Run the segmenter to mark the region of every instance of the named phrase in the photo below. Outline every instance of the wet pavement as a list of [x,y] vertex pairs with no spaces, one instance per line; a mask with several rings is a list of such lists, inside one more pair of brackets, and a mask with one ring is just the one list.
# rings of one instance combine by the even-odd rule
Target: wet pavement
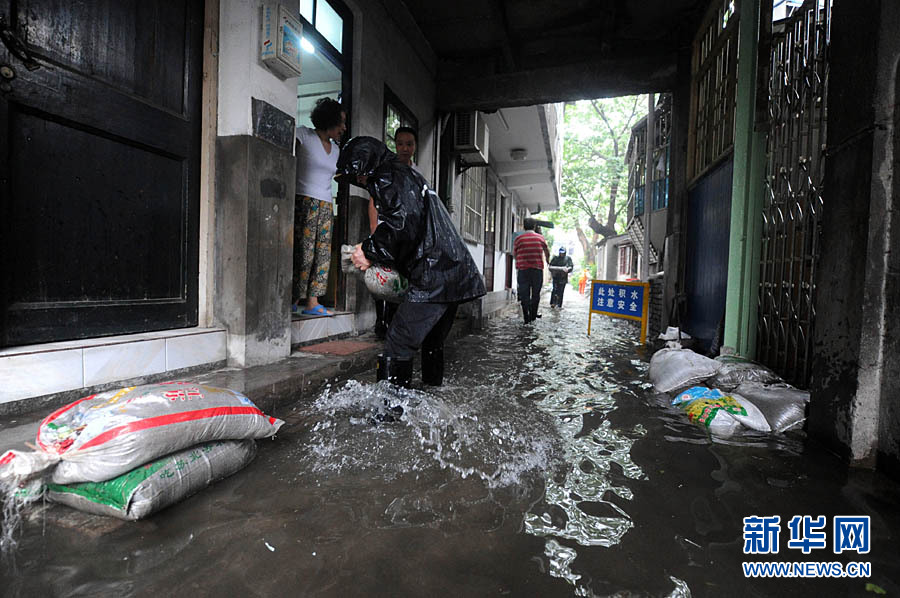
[[[628,322],[597,317],[587,338],[587,302],[569,290],[562,310],[551,310],[543,298],[541,319],[526,327],[512,310],[477,333],[455,339],[447,350],[447,378],[443,388],[400,391],[375,383],[373,371],[332,385],[323,392],[288,409],[292,397],[279,397],[279,415],[288,422],[275,439],[259,442],[259,456],[245,470],[144,521],[133,523],[80,514],[60,505],[41,506],[29,513],[16,550],[0,566],[2,596],[448,596],[850,596],[900,593],[900,488],[872,471],[849,471],[835,457],[810,445],[800,431],[780,436],[753,433],[716,442],[647,384],[648,352],[637,344],[637,330]],[[830,547],[807,555],[787,547],[787,520],[796,515],[870,515],[871,552],[834,555]],[[860,579],[745,579],[741,561],[870,561],[872,577]],[[743,517],[781,515],[782,527],[780,554],[751,557],[743,554]],[[402,421],[373,426],[371,418],[385,400],[406,406]]]

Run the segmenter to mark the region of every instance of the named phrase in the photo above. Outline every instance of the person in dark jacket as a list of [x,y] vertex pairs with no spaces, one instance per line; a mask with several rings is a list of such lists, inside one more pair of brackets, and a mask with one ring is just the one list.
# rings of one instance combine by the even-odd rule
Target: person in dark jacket
[[348,176],[350,182],[365,188],[373,199],[380,221],[372,234],[357,247],[351,258],[354,264],[363,271],[373,264],[388,266],[407,277],[409,286],[406,298],[398,308],[387,332],[383,354],[378,359],[377,379],[408,387],[411,381],[413,356],[422,347],[422,379],[425,384],[440,385],[444,379],[443,343],[452,325],[458,305],[485,295],[483,278],[439,197],[429,189],[423,177],[409,166],[399,162],[381,141],[371,137],[357,137],[347,142],[341,153],[337,168],[338,175]]
[[566,248],[560,248],[558,255],[553,258],[550,262],[549,267],[552,279],[552,290],[550,300],[550,306],[553,307],[561,308],[564,291],[568,282],[569,274],[573,271],[574,267],[573,261],[566,253]]

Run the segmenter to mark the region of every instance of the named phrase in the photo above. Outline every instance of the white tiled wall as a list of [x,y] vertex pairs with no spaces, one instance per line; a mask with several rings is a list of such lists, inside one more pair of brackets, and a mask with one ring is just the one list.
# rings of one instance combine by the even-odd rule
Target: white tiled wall
[[0,358],[0,402],[6,402],[28,397],[46,394],[45,389],[52,388],[52,392],[60,392],[83,387],[83,349],[70,349],[43,353],[34,353],[9,356]]
[[222,329],[193,328],[177,330],[9,348],[0,350],[0,403],[13,401],[107,383],[224,361],[226,357],[226,332]]
[[296,320],[292,321],[291,338],[291,344],[297,344],[330,337],[351,332],[353,331],[354,318],[354,314],[340,314],[330,317],[325,317]]
[[156,374],[166,371],[166,339],[144,341],[83,348],[84,387],[140,376]]

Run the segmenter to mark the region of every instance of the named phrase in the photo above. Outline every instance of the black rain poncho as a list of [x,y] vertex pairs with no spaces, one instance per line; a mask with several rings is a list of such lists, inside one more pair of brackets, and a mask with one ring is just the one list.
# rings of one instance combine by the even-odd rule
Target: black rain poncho
[[374,200],[380,221],[373,234],[362,242],[362,250],[370,261],[396,269],[410,280],[407,301],[419,303],[444,303],[469,301],[486,294],[483,278],[439,197],[429,189],[424,178],[410,167],[395,161],[395,155],[380,141],[371,137],[357,137],[348,141],[342,150],[337,165],[337,174],[350,175],[352,183],[358,175],[368,176],[366,188]]

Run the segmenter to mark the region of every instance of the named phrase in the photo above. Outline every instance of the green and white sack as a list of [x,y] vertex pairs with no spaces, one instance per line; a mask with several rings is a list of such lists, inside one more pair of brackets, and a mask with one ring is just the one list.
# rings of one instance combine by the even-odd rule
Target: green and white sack
[[166,507],[177,503],[200,491],[216,481],[225,478],[243,468],[256,456],[256,443],[252,440],[222,441],[201,444],[169,455],[138,467],[124,474],[104,482],[87,482],[68,484],[48,484],[46,490],[50,500],[87,512],[127,520],[139,520]]

